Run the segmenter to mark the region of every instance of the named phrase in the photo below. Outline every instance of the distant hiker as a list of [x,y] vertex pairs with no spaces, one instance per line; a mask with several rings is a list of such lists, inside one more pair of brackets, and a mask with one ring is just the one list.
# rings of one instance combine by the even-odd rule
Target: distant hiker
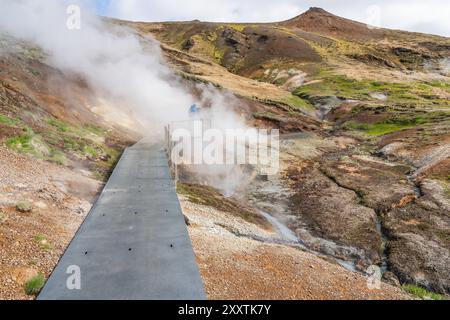
[[191,105],[191,106],[189,110],[189,114],[191,118],[194,118],[198,116],[200,111],[199,107],[195,104]]

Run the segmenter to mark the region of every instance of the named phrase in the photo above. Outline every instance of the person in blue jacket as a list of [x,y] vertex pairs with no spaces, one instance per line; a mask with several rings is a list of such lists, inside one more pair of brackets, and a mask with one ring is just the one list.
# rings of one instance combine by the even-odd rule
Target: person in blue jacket
[[193,106],[192,104],[189,110],[189,114],[191,118],[193,117],[197,117],[200,111],[199,107],[194,103]]

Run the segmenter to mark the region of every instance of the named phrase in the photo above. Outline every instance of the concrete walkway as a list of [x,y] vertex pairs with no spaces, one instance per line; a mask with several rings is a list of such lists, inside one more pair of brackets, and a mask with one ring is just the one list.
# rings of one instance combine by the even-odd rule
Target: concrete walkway
[[[42,300],[59,300],[136,299],[140,300],[175,299],[206,299],[203,285],[176,192],[174,183],[170,175],[166,156],[161,146],[145,142],[141,142],[126,150],[102,193],[57,266],[38,298]],[[80,271],[81,289],[76,289],[78,266]]]

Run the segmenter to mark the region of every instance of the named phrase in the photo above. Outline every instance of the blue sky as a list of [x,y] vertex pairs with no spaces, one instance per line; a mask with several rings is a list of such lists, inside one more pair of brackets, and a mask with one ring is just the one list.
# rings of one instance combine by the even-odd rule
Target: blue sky
[[193,0],[95,0],[96,14],[129,20],[150,21],[192,20],[197,19],[204,21],[251,22],[269,22],[285,20],[293,17],[305,11],[312,6],[321,7],[337,15],[363,22],[389,28],[443,35],[450,37],[450,0],[361,0],[355,1],[341,0]]
[[108,9],[110,5],[111,0],[95,0],[95,7],[97,14],[102,15],[108,15]]

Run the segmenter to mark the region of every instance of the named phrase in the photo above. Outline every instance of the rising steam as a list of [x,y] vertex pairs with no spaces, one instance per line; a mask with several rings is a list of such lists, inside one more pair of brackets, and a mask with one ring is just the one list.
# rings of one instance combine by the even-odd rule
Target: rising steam
[[[150,37],[142,38],[126,27],[113,25],[90,13],[88,8],[79,2],[81,9],[81,29],[72,31],[67,26],[68,13],[66,1],[48,0],[44,1],[26,0],[0,0],[2,15],[0,22],[0,31],[20,39],[32,42],[40,47],[48,54],[47,63],[52,66],[67,73],[72,73],[82,76],[95,91],[98,97],[117,107],[131,109],[140,121],[144,123],[147,131],[161,131],[162,126],[171,121],[186,120],[189,106],[196,100],[166,65],[158,42]],[[225,112],[232,123],[225,124],[233,128],[239,120],[232,116],[221,95],[214,88],[203,85],[200,91],[202,96],[199,100],[209,100],[216,113]]]
[[[164,126],[169,123],[189,119],[188,110],[192,102],[210,105],[208,116],[216,128],[222,130],[228,129],[245,128],[245,123],[231,110],[239,102],[230,94],[225,94],[208,85],[196,85],[201,97],[195,96],[183,86],[179,77],[175,76],[165,62],[158,42],[149,36],[144,38],[138,35],[132,30],[122,26],[114,25],[90,13],[84,2],[77,2],[81,8],[81,28],[73,31],[67,27],[68,14],[66,1],[48,0],[44,1],[28,0],[0,0],[2,15],[0,22],[0,32],[37,45],[46,53],[46,63],[66,73],[80,76],[87,82],[99,101],[105,101],[110,106],[123,110],[131,110],[145,130],[144,135],[162,134]],[[220,178],[215,181],[210,180],[210,184],[227,191],[242,182],[242,177],[228,175],[234,168],[227,167],[216,169],[210,175],[212,168],[203,167],[203,171],[209,176],[219,177],[224,175],[230,177],[228,181]]]

